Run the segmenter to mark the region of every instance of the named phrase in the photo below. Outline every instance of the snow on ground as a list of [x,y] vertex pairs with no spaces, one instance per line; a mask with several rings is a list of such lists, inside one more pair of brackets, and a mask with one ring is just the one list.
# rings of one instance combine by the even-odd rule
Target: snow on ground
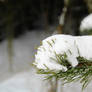
[[[39,46],[41,40],[45,38],[51,34],[48,34],[43,31],[31,31],[33,32],[29,32],[26,34],[17,39],[16,38],[13,42],[13,71],[12,73],[9,69],[9,65],[7,49],[7,41],[2,41],[4,42],[0,43],[0,92],[50,92],[48,91],[49,85],[47,82],[43,81],[44,77],[43,75],[39,75],[35,73],[35,69],[32,68],[31,64],[34,59],[33,57],[35,52],[36,52],[35,47]],[[67,84],[67,85],[63,87],[63,92],[81,92],[81,88],[79,83],[75,83],[71,84]],[[92,85],[88,85],[90,86],[83,92],[91,92],[92,88],[91,87]],[[59,87],[58,92],[62,92],[59,90],[61,89],[60,85],[61,87],[61,82],[59,82]]]
[[[31,65],[33,60],[34,60],[34,54],[36,51],[36,47],[40,45],[40,41],[45,38],[48,34],[47,34],[42,31],[31,31],[33,32],[29,32],[19,38],[14,40],[13,43],[13,62],[12,60],[13,65],[12,63],[13,69],[12,67],[13,73],[14,73],[22,71],[26,69],[29,69]],[[10,65],[9,67],[9,62],[7,48],[7,41],[2,41],[4,42],[0,43],[0,78],[1,76],[0,80],[4,79],[11,75],[11,71],[9,69]]]
[[16,75],[12,77],[6,81],[5,81],[1,84],[0,85],[0,92],[47,92],[48,86],[46,85],[48,85],[45,81],[44,83],[42,79],[44,78],[40,75],[37,75],[33,69],[32,69],[29,71],[23,72]]

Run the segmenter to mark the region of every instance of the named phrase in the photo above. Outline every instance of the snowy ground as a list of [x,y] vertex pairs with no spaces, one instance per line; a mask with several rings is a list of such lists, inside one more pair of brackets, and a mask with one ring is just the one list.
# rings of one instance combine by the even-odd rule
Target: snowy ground
[[[34,67],[33,69],[31,65],[34,58],[35,57],[33,57],[36,50],[34,49],[38,46],[39,46],[41,40],[48,36],[49,35],[51,34],[48,34],[42,31],[31,31],[33,32],[29,32],[19,38],[14,40],[13,43],[13,67],[12,72],[10,71],[9,66],[8,56],[7,49],[7,41],[2,41],[4,42],[0,43],[0,92],[49,92],[48,89],[49,89],[49,85],[48,83],[43,81],[43,79],[44,79],[42,75],[37,75],[35,72]],[[72,84],[68,84],[63,87],[63,92],[81,92],[81,85],[78,83],[74,83]],[[86,92],[91,92],[92,88],[90,87],[92,86],[91,83],[85,91]],[[62,92],[60,90],[60,85],[61,85],[59,81],[59,87],[58,92]]]

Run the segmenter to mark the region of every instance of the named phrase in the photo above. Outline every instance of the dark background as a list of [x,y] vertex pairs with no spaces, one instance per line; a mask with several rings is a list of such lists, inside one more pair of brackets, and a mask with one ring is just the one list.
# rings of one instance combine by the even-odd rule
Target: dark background
[[[64,0],[0,0],[0,40],[2,40],[13,35],[15,37],[19,37],[19,36],[27,31],[32,31],[34,29],[38,31],[41,29],[46,30],[44,29],[48,26],[51,26],[58,25],[58,18],[62,12],[62,10],[64,6],[65,5]],[[65,24],[63,28],[63,33],[75,35],[80,35],[79,28],[80,23],[83,18],[89,13],[88,10],[86,2],[83,1],[85,0],[70,0],[68,7],[68,10],[66,14],[65,20]]]

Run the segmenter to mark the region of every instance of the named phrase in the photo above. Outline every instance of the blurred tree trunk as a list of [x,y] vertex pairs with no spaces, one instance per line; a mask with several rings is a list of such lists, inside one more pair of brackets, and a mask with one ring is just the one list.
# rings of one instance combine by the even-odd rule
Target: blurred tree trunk
[[13,72],[13,65],[12,67],[13,63],[13,59],[12,61],[13,53],[13,44],[14,30],[14,26],[13,21],[14,13],[10,12],[12,11],[11,8],[11,7],[8,3],[7,1],[6,4],[7,6],[6,19],[7,17],[6,22],[6,31],[5,29],[6,33],[6,37],[8,41],[7,46],[8,56],[9,66],[10,64],[9,69],[10,70],[8,71]]
[[55,81],[51,80],[49,81],[50,85],[50,90],[49,88],[48,92],[57,92],[58,88],[58,80],[56,79],[53,80]]
[[79,29],[80,23],[84,16],[85,17],[88,13],[88,9],[87,11],[86,2],[85,4],[83,0],[69,0],[68,7],[67,8],[67,12],[65,18],[65,23],[63,29],[63,33],[68,34],[75,35],[79,35],[80,34]]
[[89,12],[92,13],[92,0],[83,0],[86,2],[88,9]]

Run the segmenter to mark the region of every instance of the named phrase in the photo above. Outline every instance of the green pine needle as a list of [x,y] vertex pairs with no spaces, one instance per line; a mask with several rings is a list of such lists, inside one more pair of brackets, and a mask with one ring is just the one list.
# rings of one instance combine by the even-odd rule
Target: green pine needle
[[91,81],[92,79],[92,61],[90,60],[88,60],[84,58],[79,56],[78,58],[77,56],[77,58],[79,62],[79,64],[74,68],[70,65],[66,58],[67,58],[66,52],[65,54],[61,55],[62,54],[57,55],[56,53],[56,58],[58,63],[62,65],[67,66],[68,70],[66,72],[58,71],[50,70],[47,68],[46,70],[40,69],[39,68],[37,73],[40,74],[46,74],[47,75],[46,78],[47,80],[51,79],[50,80],[55,77],[56,78],[59,80],[60,79],[62,79],[64,82],[65,83],[63,84],[77,81],[81,81],[79,82],[82,83],[82,90],[84,90]]

